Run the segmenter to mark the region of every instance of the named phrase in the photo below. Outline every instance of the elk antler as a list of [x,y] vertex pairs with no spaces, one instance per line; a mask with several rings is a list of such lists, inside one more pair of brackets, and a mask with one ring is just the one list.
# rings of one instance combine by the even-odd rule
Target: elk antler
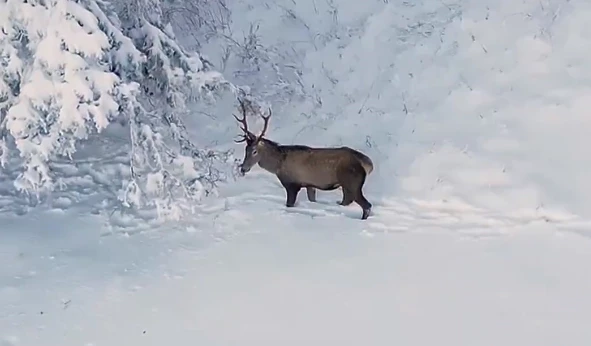
[[268,127],[268,123],[272,113],[271,109],[269,107],[269,111],[267,116],[265,116],[261,115],[264,121],[263,129],[261,133],[258,137],[257,140],[259,140],[264,136],[266,132]]
[[267,116],[261,115],[264,121],[263,129],[260,135],[256,136],[248,130],[248,126],[246,118],[247,111],[245,101],[239,98],[240,110],[242,114],[242,118],[240,118],[234,114],[233,115],[236,120],[242,125],[240,128],[244,133],[240,140],[235,140],[236,144],[250,140],[259,141],[265,134],[267,130],[269,120],[272,114],[272,112],[270,108]]
[[249,138],[256,137],[248,130],[248,126],[246,118],[246,107],[243,100],[239,100],[240,105],[240,109],[242,113],[243,117],[241,118],[237,118],[239,117],[234,114],[232,114],[235,118],[242,126],[240,127],[244,134],[242,135],[242,139],[238,140],[235,140],[236,143],[240,143],[245,141]]

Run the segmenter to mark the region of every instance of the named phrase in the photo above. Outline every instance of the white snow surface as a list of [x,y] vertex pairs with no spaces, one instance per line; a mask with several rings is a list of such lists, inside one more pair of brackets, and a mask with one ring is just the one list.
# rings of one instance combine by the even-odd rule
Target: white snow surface
[[[23,215],[24,207],[10,207],[10,196],[2,196],[0,222],[0,346],[141,345],[492,345],[588,345],[591,341],[591,279],[586,269],[591,260],[590,161],[586,157],[590,146],[591,66],[588,61],[591,44],[591,5],[588,1],[490,0],[389,2],[385,1],[272,2],[251,0],[233,3],[235,31],[248,30],[248,23],[259,20],[261,40],[266,45],[299,52],[303,88],[321,102],[293,102],[274,110],[268,137],[282,143],[352,146],[370,155],[376,167],[366,183],[365,194],[375,207],[369,219],[363,222],[359,206],[339,207],[340,192],[319,192],[319,203],[308,202],[302,191],[295,208],[285,208],[285,194],[275,177],[259,168],[221,188],[219,196],[206,199],[195,218],[173,223],[153,224],[100,211],[77,204],[78,196],[71,192],[54,197],[51,208],[36,208]],[[238,127],[228,113],[224,119],[198,129],[222,147],[234,146],[241,157],[242,145],[231,144]],[[88,165],[67,172],[80,187],[82,196],[99,183],[106,192],[110,183]],[[121,163],[113,159],[111,171],[121,170]]]

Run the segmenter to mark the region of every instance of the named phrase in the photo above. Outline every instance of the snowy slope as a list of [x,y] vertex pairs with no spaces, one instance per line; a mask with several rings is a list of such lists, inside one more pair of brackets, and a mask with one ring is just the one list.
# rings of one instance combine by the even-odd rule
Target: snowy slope
[[[588,345],[590,341],[591,283],[585,265],[591,258],[586,149],[590,119],[585,112],[590,72],[587,61],[591,36],[585,22],[591,15],[591,5],[583,1],[475,1],[370,2],[361,8],[356,1],[267,3],[255,0],[233,4],[235,30],[246,29],[249,22],[259,20],[262,43],[281,53],[293,48],[306,97],[283,103],[272,99],[275,111],[268,137],[280,142],[319,145],[349,145],[367,152],[377,165],[366,186],[366,194],[375,207],[370,220],[360,221],[360,208],[335,206],[339,192],[319,193],[320,203],[308,203],[303,192],[296,208],[285,209],[283,191],[274,177],[259,168],[222,188],[219,197],[205,201],[198,218],[158,227],[123,218],[113,228],[102,215],[89,216],[86,208],[57,205],[53,211],[34,211],[23,217],[8,212],[1,216],[2,228],[0,284],[0,345],[300,345],[304,343],[316,345]],[[222,146],[235,147],[240,157],[242,148],[230,143],[238,127],[229,120],[206,128]],[[216,50],[210,46],[210,56],[216,60]]]

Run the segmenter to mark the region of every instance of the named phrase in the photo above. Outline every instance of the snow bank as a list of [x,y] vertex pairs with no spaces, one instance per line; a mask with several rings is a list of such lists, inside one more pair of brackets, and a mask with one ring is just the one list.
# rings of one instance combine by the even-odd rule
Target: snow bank
[[283,143],[304,143],[314,145],[349,145],[365,151],[375,160],[377,169],[367,186],[374,201],[378,196],[453,201],[501,213],[551,213],[589,215],[586,174],[590,167],[582,155],[588,143],[589,118],[585,112],[589,92],[586,81],[591,70],[586,63],[589,36],[585,24],[591,6],[583,1],[468,1],[446,2],[428,0],[413,2],[373,2],[365,7],[349,1],[265,5],[253,3],[237,8],[244,16],[237,17],[236,29],[245,29],[248,22],[258,20],[261,42],[276,49],[287,46],[300,55],[301,80],[309,97],[305,102],[279,105],[269,136]]

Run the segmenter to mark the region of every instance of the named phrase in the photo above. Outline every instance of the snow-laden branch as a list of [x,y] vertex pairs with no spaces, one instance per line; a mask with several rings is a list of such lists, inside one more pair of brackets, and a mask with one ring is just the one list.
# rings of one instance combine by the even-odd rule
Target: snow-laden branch
[[73,1],[59,0],[47,3],[47,7],[16,1],[9,1],[1,5],[0,10],[4,15],[0,37],[0,46],[8,55],[6,59],[8,67],[0,72],[1,79],[15,84],[9,93],[5,85],[2,89],[3,94],[11,93],[13,97],[3,116],[2,129],[12,137],[20,155],[24,161],[24,170],[14,184],[20,190],[36,193],[53,188],[51,176],[47,163],[53,155],[70,156],[75,150],[76,140],[87,138],[90,132],[103,130],[109,123],[110,119],[118,110],[118,102],[112,97],[121,82],[120,78],[109,70],[107,53],[110,39],[97,27],[97,21],[88,19],[93,15]]
[[[125,184],[121,198],[127,206],[153,206],[176,217],[184,200],[194,200],[212,191],[221,175],[214,177],[211,171],[216,161],[228,160],[229,153],[208,152],[194,145],[187,134],[182,118],[187,115],[187,102],[198,101],[223,89],[233,87],[198,54],[184,51],[177,43],[169,25],[163,24],[159,0],[123,0],[121,10],[102,0],[64,0],[36,1],[8,0],[0,3],[0,163],[5,164],[11,154],[18,153],[22,160],[22,171],[14,185],[19,191],[37,195],[54,189],[54,178],[49,163],[58,156],[72,158],[77,142],[104,130],[115,117],[127,119],[129,128],[131,181]],[[187,201],[184,206],[195,204]]]

